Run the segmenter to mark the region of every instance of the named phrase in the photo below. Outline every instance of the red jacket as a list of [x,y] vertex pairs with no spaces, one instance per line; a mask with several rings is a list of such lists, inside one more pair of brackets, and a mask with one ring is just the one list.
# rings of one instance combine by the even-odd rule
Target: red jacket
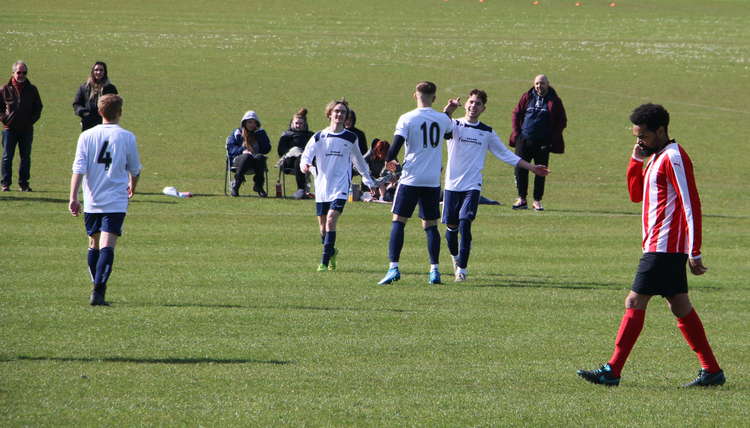
[[[562,101],[557,95],[554,89],[550,86],[549,91],[549,99],[547,103],[547,108],[550,113],[550,121],[552,128],[550,134],[551,153],[563,154],[565,148],[563,136],[562,134],[567,125],[567,119],[564,107]],[[512,112],[512,132],[509,139],[509,145],[515,148],[516,138],[520,135],[525,114],[534,87],[522,95],[517,105]]]
[[37,89],[28,79],[24,82],[21,92],[17,91],[11,80],[0,89],[0,94],[2,101],[0,104],[0,119],[5,129],[12,129],[18,131],[26,131],[32,129],[34,124],[40,117],[43,106]]

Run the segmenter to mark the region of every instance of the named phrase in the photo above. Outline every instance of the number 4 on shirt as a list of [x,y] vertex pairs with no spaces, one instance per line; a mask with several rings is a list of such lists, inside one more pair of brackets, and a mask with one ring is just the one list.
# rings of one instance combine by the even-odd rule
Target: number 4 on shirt
[[107,151],[109,142],[105,140],[99,153],[97,159],[97,163],[104,164],[105,166],[105,171],[108,171],[110,166],[112,162],[111,153]]

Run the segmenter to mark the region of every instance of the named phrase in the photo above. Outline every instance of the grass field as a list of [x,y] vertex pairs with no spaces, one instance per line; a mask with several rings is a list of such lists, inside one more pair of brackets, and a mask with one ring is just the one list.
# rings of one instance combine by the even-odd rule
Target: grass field
[[[747,124],[750,119],[750,33],[746,0],[621,0],[612,8],[607,1],[561,1],[439,0],[207,2],[38,0],[4,5],[0,18],[0,68],[24,58],[46,105],[35,132],[30,193],[0,194],[0,426],[342,426],[746,426],[750,416],[750,337],[748,333],[750,200],[747,196]],[[320,249],[313,202],[223,196],[224,140],[246,110],[256,109],[274,144],[298,106],[309,107],[312,128],[324,128],[323,106],[342,95],[350,100],[368,137],[391,138],[397,117],[414,107],[410,95],[416,82],[427,78],[439,84],[438,105],[479,86],[491,97],[483,119],[507,139],[512,108],[537,73],[546,73],[564,101],[569,120],[566,155],[552,157],[543,214],[511,211],[514,193],[511,169],[491,157],[486,165],[486,196],[504,202],[500,207],[482,206],[476,221],[469,282],[427,287],[424,235],[415,221],[407,227],[401,281],[392,287],[375,287],[387,266],[388,206],[349,203],[339,225],[339,271],[315,274]],[[603,389],[577,379],[575,369],[596,367],[609,357],[627,291],[640,255],[639,206],[626,200],[625,167],[633,143],[627,118],[633,107],[648,100],[664,104],[673,116],[669,132],[691,153],[703,204],[706,276],[690,278],[691,295],[729,380],[722,389],[684,390],[677,387],[694,376],[699,366],[664,305],[656,298],[618,389]],[[111,308],[89,307],[83,222],[66,213],[69,177],[79,126],[69,103],[95,60],[107,61],[111,78],[126,100],[122,125],[137,134],[144,168],[139,193],[131,204],[108,292]],[[160,194],[165,185],[193,192],[197,197],[183,201]],[[447,273],[451,262],[443,245],[441,263]]]

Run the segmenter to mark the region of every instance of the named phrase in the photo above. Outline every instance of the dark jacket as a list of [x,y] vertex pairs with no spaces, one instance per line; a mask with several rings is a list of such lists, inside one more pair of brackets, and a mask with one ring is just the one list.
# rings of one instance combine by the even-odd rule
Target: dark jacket
[[[99,95],[95,95],[94,97],[90,97],[91,88],[86,82],[79,87],[72,104],[75,114],[81,118],[82,130],[85,130],[102,123],[102,119],[98,112],[98,104]],[[102,88],[102,95],[107,94],[119,94],[116,88],[113,84],[109,83]]]
[[[226,141],[227,152],[232,159],[236,156],[242,154],[244,149],[243,144],[244,140],[242,136],[242,132],[241,128],[237,128],[229,136]],[[265,130],[261,128],[255,131],[255,136],[259,147],[258,154],[265,154],[269,153],[271,146],[269,138]]]
[[355,111],[350,111],[351,123],[351,127],[347,128],[350,131],[356,134],[358,138],[358,144],[360,151],[363,155],[368,151],[367,138],[364,132],[356,127],[356,123],[357,117]]
[[296,147],[304,151],[305,147],[307,143],[314,133],[309,130],[306,122],[303,130],[292,130],[290,121],[290,127],[280,136],[278,144],[277,151],[279,158],[283,157],[291,148]]
[[[564,153],[564,140],[562,134],[567,125],[567,119],[564,107],[562,101],[558,96],[553,88],[549,87],[547,106],[550,116],[550,144],[552,153]],[[520,135],[524,118],[529,101],[532,97],[533,87],[522,95],[517,105],[512,112],[512,132],[509,139],[509,146],[515,147],[517,137]]]
[[27,79],[24,83],[20,94],[13,85],[12,78],[0,90],[3,102],[0,106],[0,119],[5,129],[11,129],[17,131],[26,131],[31,130],[40,117],[43,107],[37,88]]
[[257,114],[253,111],[247,111],[243,116],[240,123],[240,127],[235,129],[227,138],[226,143],[227,154],[232,161],[233,159],[244,151],[243,143],[244,139],[242,135],[242,128],[246,120],[253,119],[257,121],[258,125],[258,129],[254,132],[257,145],[258,145],[258,152],[254,155],[265,155],[271,150],[271,146],[269,138],[265,130],[261,127],[262,125]]

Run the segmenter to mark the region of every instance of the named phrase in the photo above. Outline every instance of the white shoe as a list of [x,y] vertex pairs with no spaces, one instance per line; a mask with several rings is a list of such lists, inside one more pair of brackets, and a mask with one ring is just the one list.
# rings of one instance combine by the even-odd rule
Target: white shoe
[[294,192],[293,197],[294,199],[298,199],[298,200],[303,198],[305,194],[305,190],[303,189],[299,189]]
[[455,282],[464,282],[466,279],[466,274],[463,272],[457,271],[455,275],[454,283]]

